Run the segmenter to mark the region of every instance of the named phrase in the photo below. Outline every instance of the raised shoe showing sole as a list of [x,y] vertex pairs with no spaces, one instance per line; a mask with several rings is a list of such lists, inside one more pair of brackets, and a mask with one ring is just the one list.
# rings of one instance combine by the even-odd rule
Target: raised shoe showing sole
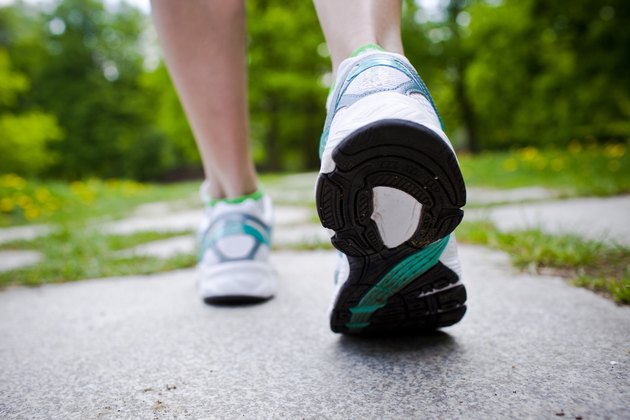
[[322,166],[316,186],[317,211],[323,226],[332,231],[331,242],[340,251],[335,292],[330,312],[330,325],[334,332],[358,334],[416,332],[449,326],[461,320],[466,311],[466,291],[460,280],[461,273],[453,231],[461,221],[466,200],[466,189],[454,151],[442,129],[435,106],[425,85],[405,58],[395,54],[375,52],[342,63],[336,85],[329,98],[327,119],[321,145]]
[[[423,126],[404,120],[381,120],[357,130],[339,145],[332,154],[336,167],[330,174],[320,174],[317,185],[316,199],[318,213],[324,227],[335,231],[332,242],[347,257],[349,268],[348,277],[337,294],[330,316],[331,329],[336,332],[347,333],[412,332],[446,327],[459,321],[465,314],[466,291],[457,274],[439,260],[450,239],[450,234],[461,221],[466,197],[464,182],[453,152],[435,133]],[[392,218],[399,226],[416,227],[409,239],[394,248],[388,248],[383,238],[387,235],[374,219],[375,209],[375,196],[381,188],[395,190],[389,192],[390,197],[401,191],[400,197],[411,196],[418,210],[405,213],[395,197],[380,206],[381,216]]]

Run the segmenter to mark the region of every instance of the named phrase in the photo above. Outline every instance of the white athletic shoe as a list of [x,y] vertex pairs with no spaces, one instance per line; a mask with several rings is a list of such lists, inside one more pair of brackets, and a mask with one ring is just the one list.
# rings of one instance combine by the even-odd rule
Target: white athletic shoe
[[331,307],[330,321],[332,331],[346,333],[373,333],[418,331],[443,327],[457,323],[465,313],[466,291],[460,280],[461,273],[453,231],[462,219],[466,195],[465,186],[453,148],[445,133],[429,92],[413,67],[404,56],[381,51],[376,47],[346,60],[340,65],[336,82],[327,102],[328,114],[320,146],[321,168],[316,190],[317,210],[323,226],[335,233],[330,240],[339,251],[338,268],[335,278],[336,288]]
[[269,258],[271,245],[272,207],[271,200],[268,196],[258,193],[241,199],[220,201],[211,204],[205,192],[207,188],[204,182],[201,191],[202,199],[206,205],[205,215],[199,231],[198,280],[198,290],[201,297],[206,303],[244,303],[262,301],[272,298],[276,290],[276,280]]

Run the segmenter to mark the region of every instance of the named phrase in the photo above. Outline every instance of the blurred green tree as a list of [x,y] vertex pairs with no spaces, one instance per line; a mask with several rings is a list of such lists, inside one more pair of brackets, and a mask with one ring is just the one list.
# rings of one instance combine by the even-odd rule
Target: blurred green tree
[[[403,37],[408,57],[416,66],[432,92],[453,143],[473,151],[527,145],[563,145],[575,139],[620,140],[630,138],[630,24],[630,2],[623,0],[561,0],[552,3],[541,0],[453,0],[441,2],[440,10],[423,9],[417,0],[404,0]],[[198,165],[199,157],[191,133],[163,64],[150,71],[144,66],[147,16],[125,3],[111,9],[96,0],[60,0],[48,8],[20,2],[0,9],[0,49],[5,50],[0,67],[0,100],[2,171],[9,167],[8,150],[13,151],[14,164],[29,161],[24,172],[69,178],[92,176],[160,179],[173,172]],[[331,76],[326,46],[311,2],[248,1],[249,65],[251,133],[255,159],[261,169],[274,171],[318,168],[318,142],[325,114],[324,103]]]
[[318,145],[325,115],[324,107],[328,81],[321,79],[330,69],[330,62],[314,8],[311,2],[287,2],[280,0],[257,0],[248,3],[249,61],[249,94],[254,154],[261,168],[269,171],[314,169],[319,166]]
[[504,148],[516,145],[565,145],[574,140],[596,140],[605,141],[627,139],[630,135],[630,58],[628,47],[630,43],[630,26],[622,24],[630,21],[630,3],[623,0],[612,0],[605,2],[590,0],[545,2],[541,0],[505,0],[498,5],[481,2],[470,8],[471,23],[468,37],[463,41],[468,49],[475,49],[475,57],[471,64],[467,79],[473,105],[477,112],[477,121],[485,148]]
[[547,2],[543,0],[452,0],[445,3],[442,13],[430,17],[414,0],[406,0],[403,35],[408,56],[418,67],[430,88],[444,120],[448,134],[457,144],[474,152],[483,149],[503,149],[515,146],[534,145],[565,145],[574,140],[623,140],[630,137],[630,67],[630,26],[622,23],[630,21],[630,3],[623,0],[598,1],[588,0]]
[[11,67],[10,57],[4,48],[0,47],[0,173],[18,172],[22,174],[33,175],[41,172],[54,164],[57,156],[49,150],[50,143],[62,139],[62,133],[54,116],[45,112],[33,111],[20,112],[17,105],[21,96],[28,92],[30,87],[28,79],[22,74],[15,72]]
[[467,9],[475,0],[453,0],[445,4],[443,8],[436,10],[423,9],[416,0],[406,0],[403,4],[403,21],[402,34],[406,55],[416,67],[432,93],[449,137],[456,146],[476,153],[480,147],[476,124],[477,120],[475,110],[470,97],[469,87],[466,82],[468,69],[476,51],[461,41],[468,36],[469,15]]
[[53,145],[60,158],[50,169],[47,174],[72,179],[87,176],[153,178],[178,165],[176,148],[156,126],[154,109],[157,95],[155,89],[147,89],[140,83],[144,72],[141,39],[146,23],[146,16],[136,9],[123,3],[114,10],[106,10],[102,2],[94,0],[61,0],[51,12],[20,3],[3,11],[4,20],[9,26],[3,38],[17,66],[31,81],[32,89],[21,105],[26,108],[43,109],[55,115],[65,134],[64,139]]
[[33,81],[36,91],[32,101],[56,114],[68,136],[57,148],[65,158],[55,169],[55,173],[72,178],[95,174],[108,177],[133,176],[142,178],[152,175],[146,168],[160,168],[169,157],[158,134],[151,130],[151,97],[141,89],[137,79],[142,73],[142,57],[138,42],[144,23],[144,17],[136,10],[123,4],[119,10],[108,13],[101,2],[94,0],[64,0],[49,14],[45,15],[47,31],[43,36],[45,44],[45,65],[34,70]]

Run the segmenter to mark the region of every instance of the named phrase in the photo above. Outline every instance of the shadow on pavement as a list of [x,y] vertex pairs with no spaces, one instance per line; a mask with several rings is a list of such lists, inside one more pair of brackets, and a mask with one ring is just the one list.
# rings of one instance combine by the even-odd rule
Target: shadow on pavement
[[441,357],[454,353],[459,349],[459,345],[451,335],[441,331],[430,332],[430,333],[396,336],[341,336],[338,342],[338,351],[346,356],[386,357],[395,355],[399,356],[408,353],[413,353],[414,358],[422,358],[424,353],[426,357],[435,358],[437,354]]

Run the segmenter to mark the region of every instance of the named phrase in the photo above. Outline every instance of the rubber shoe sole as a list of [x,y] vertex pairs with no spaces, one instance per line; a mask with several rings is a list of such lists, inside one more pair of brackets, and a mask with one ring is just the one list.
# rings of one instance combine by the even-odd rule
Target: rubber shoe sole
[[[465,186],[454,152],[435,132],[421,125],[405,120],[389,119],[371,123],[352,133],[337,146],[331,155],[336,167],[332,172],[319,175],[316,190],[317,211],[323,226],[336,232],[331,239],[334,246],[347,256],[350,268],[349,278],[338,293],[331,315],[331,329],[336,332],[349,333],[394,333],[430,330],[451,325],[459,321],[465,313],[466,292],[456,273],[437,260],[441,251],[437,249],[432,257],[427,247],[445,246],[449,235],[462,220],[466,194]],[[371,217],[374,210],[373,193],[375,187],[390,187],[404,192],[422,204],[417,227],[408,240],[393,248],[386,247],[375,222]]]

